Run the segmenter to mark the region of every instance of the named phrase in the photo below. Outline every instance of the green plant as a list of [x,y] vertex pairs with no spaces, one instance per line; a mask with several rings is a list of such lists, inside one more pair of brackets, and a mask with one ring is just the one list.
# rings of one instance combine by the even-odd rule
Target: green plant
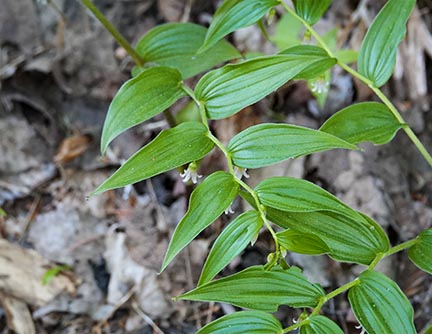
[[[353,311],[361,325],[370,334],[414,334],[413,308],[396,283],[373,269],[384,258],[406,249],[412,262],[427,273],[432,273],[432,229],[426,230],[416,238],[392,247],[383,229],[371,218],[351,208],[323,189],[307,181],[286,177],[274,177],[264,180],[254,190],[241,179],[247,168],[258,168],[312,153],[337,148],[357,150],[356,144],[367,141],[378,145],[388,143],[401,128],[432,167],[432,158],[391,102],[379,88],[387,82],[393,71],[398,44],[404,38],[406,22],[415,4],[415,0],[389,0],[369,28],[358,55],[358,71],[348,66],[342,59],[351,59],[354,54],[334,50],[312,27],[330,6],[331,0],[293,0],[294,10],[280,0],[226,0],[217,11],[208,30],[190,23],[177,23],[158,26],[146,34],[133,49],[88,0],[82,1],[127,50],[136,63],[132,78],[121,87],[111,104],[103,129],[101,148],[102,154],[114,138],[129,128],[165,111],[180,97],[189,96],[196,104],[201,118],[197,121],[186,121],[165,130],[128,160],[91,195],[131,184],[189,163],[183,177],[197,181],[198,162],[216,147],[224,154],[228,171],[218,171],[205,178],[192,193],[188,210],[174,232],[162,266],[163,271],[180,251],[227,209],[238,194],[254,208],[241,214],[227,226],[214,243],[203,269],[197,288],[182,295],[176,299],[226,302],[249,310],[225,316],[200,329],[200,334],[247,333],[289,333],[298,329],[303,334],[323,334],[344,332],[331,320],[320,314],[321,308],[329,300],[346,291]],[[345,108],[328,119],[319,130],[286,124],[260,124],[248,128],[234,136],[226,147],[210,132],[209,121],[229,117],[263,98],[290,80],[308,80],[317,93],[326,93],[326,72],[336,64],[366,84],[382,102],[359,103]],[[274,55],[258,57],[212,70],[203,76],[193,90],[185,84],[184,80],[227,60],[242,56],[222,38],[234,30],[260,22],[276,6],[282,6],[288,14],[306,28],[306,39],[314,37],[318,45],[294,45]],[[326,294],[320,286],[309,282],[299,269],[286,263],[284,256],[286,250],[310,255],[327,254],[336,261],[358,263],[367,267],[357,278]],[[266,228],[274,239],[274,251],[270,253],[266,264],[248,268],[231,276],[213,280],[216,275],[255,238],[262,227]],[[304,310],[295,324],[285,328],[270,314],[283,304]]]

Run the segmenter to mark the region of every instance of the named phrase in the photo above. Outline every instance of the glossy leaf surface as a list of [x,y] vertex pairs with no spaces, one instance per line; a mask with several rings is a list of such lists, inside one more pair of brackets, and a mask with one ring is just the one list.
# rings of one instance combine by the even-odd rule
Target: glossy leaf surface
[[152,29],[143,36],[136,45],[137,52],[142,56],[146,63],[155,64],[171,67],[178,69],[185,79],[207,70],[216,65],[228,60],[242,57],[232,45],[225,41],[219,41],[206,51],[199,54],[196,53],[203,43],[206,35],[207,31],[204,27],[190,23],[168,23],[156,27]]
[[263,181],[256,186],[255,190],[261,203],[269,207],[288,212],[302,212],[329,211],[350,217],[360,218],[359,214],[341,201],[336,197],[320,187],[306,180],[289,177],[271,177]]
[[166,67],[155,67],[144,71],[121,86],[110,105],[104,125],[101,140],[101,152],[104,154],[109,143],[120,134],[130,128],[160,113],[172,105],[176,100],[185,95],[181,87],[182,78],[180,74],[177,70]]
[[198,285],[201,285],[208,282],[246,248],[247,245],[257,236],[259,231],[263,224],[259,212],[255,211],[248,211],[239,216],[225,228],[216,240],[212,248],[204,265]]
[[373,102],[366,102],[353,105],[341,110],[328,119],[319,130],[331,134],[353,144],[357,144],[361,142],[371,142],[375,144],[385,144],[392,140],[398,130],[405,126],[399,122],[384,104]]
[[315,307],[319,300],[324,294],[322,288],[315,284],[310,283],[297,267],[292,267],[287,270],[276,268],[266,271],[263,266],[252,266],[236,274],[210,282],[184,294],[177,298],[190,300],[223,302],[250,309],[268,312],[275,312],[279,305],[285,304],[294,307]]
[[91,194],[94,195],[110,189],[118,188],[144,180],[151,177],[178,167],[183,165],[189,162],[199,160],[212,150],[214,144],[207,136],[208,131],[202,123],[194,122],[187,122],[181,124],[174,128],[168,130],[164,130],[151,142],[141,149],[130,158],[108,179]]
[[358,68],[360,73],[373,82],[377,88],[385,84],[391,76],[395,67],[397,50],[399,43],[404,39],[406,32],[406,24],[410,14],[414,7],[416,2],[415,0],[388,0],[386,4],[378,14],[369,28],[361,46],[358,58]]
[[387,236],[380,226],[370,218],[361,214],[358,219],[350,218],[333,212],[323,211],[300,213],[302,212],[285,212],[275,209],[267,208],[267,217],[276,224],[282,227],[291,229],[300,233],[312,234],[321,239],[327,245],[330,250],[327,254],[336,260],[344,262],[351,262],[369,265],[379,253],[383,253],[389,249],[389,241]]
[[314,56],[322,59],[319,61],[317,61],[306,68],[294,77],[294,79],[299,80],[306,80],[313,79],[319,76],[325,72],[337,63],[337,60],[334,58],[329,58],[326,51],[320,47],[315,46],[311,45],[297,45],[277,53],[280,55],[288,54],[286,55],[309,56]]
[[218,9],[214,15],[213,19],[209,28],[200,52],[207,50],[208,48],[212,46],[225,36],[230,33],[238,29],[252,25],[262,18],[269,10],[278,4],[278,0],[225,0],[223,4]]
[[301,17],[311,25],[315,24],[323,15],[326,11],[330,5],[332,0],[293,0],[294,6],[297,14]]
[[236,312],[225,316],[214,321],[202,328],[196,333],[201,334],[246,334],[244,333],[253,334],[281,334],[283,331],[281,324],[275,317],[267,313],[258,311],[244,311],[240,312]]
[[418,242],[408,250],[408,254],[411,261],[418,267],[422,270],[432,275],[432,229],[428,229],[420,234],[418,237]]
[[302,254],[313,255],[318,255],[328,253],[330,250],[328,246],[317,236],[312,234],[302,233],[292,230],[288,230],[277,232],[277,238],[279,242],[280,246],[287,250],[298,253]]
[[330,319],[326,317],[318,315],[319,316],[314,316],[309,320],[311,320],[309,324],[305,325],[300,328],[300,334],[344,334],[343,330],[334,322]]
[[[254,103],[260,100],[311,66],[315,68],[317,63],[322,63],[324,57],[313,55],[305,55],[301,56],[284,54],[285,55],[279,55],[259,57],[237,64],[230,64],[218,69],[209,72],[201,78],[196,87],[195,92],[197,99],[203,102],[206,108],[209,119],[220,119],[228,117],[238,112],[245,107]],[[327,55],[325,59],[331,59]],[[325,71],[328,67],[322,69]]]
[[203,181],[192,193],[190,200],[188,211],[177,226],[172,237],[162,266],[163,271],[179,252],[186,246],[202,231],[217,219],[229,206],[237,195],[239,187],[233,176],[227,173],[219,171],[212,174]]
[[332,135],[328,134],[324,132],[298,126],[286,124],[259,124],[248,128],[235,136],[231,139],[228,146],[228,150],[231,154],[235,165],[244,168],[258,168],[274,164],[290,158],[294,158],[313,153],[337,148],[352,149],[357,149],[357,147]]
[[348,297],[353,310],[356,317],[368,334],[396,333],[413,334],[417,333],[413,323],[414,311],[409,301],[395,282],[383,274],[375,271],[367,270],[359,276],[360,283],[349,290]]

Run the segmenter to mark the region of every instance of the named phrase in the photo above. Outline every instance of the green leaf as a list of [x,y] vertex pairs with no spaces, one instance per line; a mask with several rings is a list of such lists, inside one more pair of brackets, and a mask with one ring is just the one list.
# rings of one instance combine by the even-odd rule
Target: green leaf
[[333,135],[353,144],[357,144],[361,142],[371,142],[378,145],[387,143],[392,140],[399,129],[403,128],[406,124],[401,124],[384,104],[373,102],[366,102],[350,106],[336,113],[325,122],[319,130]]
[[[218,69],[209,72],[201,78],[196,87],[195,92],[197,99],[203,102],[207,111],[208,117],[212,119],[220,119],[228,117],[236,113],[245,107],[258,101],[277,89],[288,81],[317,63],[321,64],[323,60],[323,56],[309,55],[297,55],[286,54],[282,55],[267,56],[255,58],[238,64],[230,64]],[[331,59],[327,55],[325,59]]]
[[335,52],[335,57],[340,61],[343,63],[347,64],[354,63],[357,61],[358,57],[358,52],[355,51],[350,49],[346,49],[348,50],[339,50]]
[[193,121],[197,122],[201,122],[200,114],[199,112],[199,108],[195,102],[196,101],[190,100],[183,108],[176,113],[175,118],[175,119],[178,125],[179,124],[185,122]]
[[300,330],[300,334],[344,334],[343,330],[334,322],[330,319],[326,317],[318,315],[319,316],[314,316],[310,318],[310,323],[306,324],[308,325],[301,326]]
[[408,254],[411,261],[418,267],[422,270],[432,275],[432,229],[427,229],[429,230],[424,231],[418,236],[417,240],[418,242],[408,250]]
[[334,136],[321,131],[311,129],[293,125],[283,124],[259,124],[261,125],[252,126],[233,137],[229,143],[228,149],[233,159],[234,165],[245,168],[258,168],[274,164],[290,158],[294,158],[313,153],[338,148],[352,149],[356,151],[357,147]]
[[415,6],[416,0],[389,0],[376,17],[369,28],[367,33],[362,43],[358,59],[358,69],[361,74],[372,81],[375,86],[379,87],[385,84],[392,75],[396,62],[397,49],[400,42],[404,39],[406,32],[406,24],[411,12]]
[[294,6],[297,14],[301,17],[311,25],[314,25],[323,15],[331,4],[331,0],[293,0]]
[[156,27],[147,32],[139,41],[136,46],[137,52],[142,56],[146,63],[155,64],[171,67],[178,69],[184,79],[191,77],[212,67],[218,64],[228,60],[241,57],[240,53],[230,44],[226,41],[219,41],[212,47],[206,51],[196,55],[198,50],[204,42],[207,31],[204,27],[190,23],[168,23]]
[[279,4],[278,0],[225,0],[215,13],[213,19],[206,35],[204,43],[198,52],[203,52],[212,46],[226,35],[238,29],[252,25],[262,18],[270,9]]
[[198,285],[201,285],[208,282],[227,265],[239,254],[244,250],[248,244],[257,236],[259,231],[263,225],[263,221],[260,216],[259,212],[255,211],[249,211],[240,215],[231,223],[227,226],[216,240],[212,248],[204,265]]
[[[302,43],[302,39],[300,37],[300,32],[303,28],[302,23],[293,16],[287,13],[283,15],[277,23],[275,28],[275,32],[273,36],[271,36],[271,40],[277,47],[280,50],[294,46]],[[288,30],[291,33],[287,33]]]
[[239,186],[234,177],[230,174],[220,171],[212,174],[208,177],[193,191],[190,199],[189,208],[187,212],[177,226],[172,237],[166,254],[163,262],[161,271],[163,271],[179,252],[185,247],[202,231],[217,219],[230,205],[238,193]]
[[267,218],[282,227],[291,229],[300,233],[311,234],[319,238],[327,245],[330,250],[327,254],[334,259],[343,262],[351,262],[368,265],[373,261],[378,254],[386,252],[389,248],[389,241],[387,236],[380,226],[370,218],[362,214],[356,219],[352,218],[333,212],[324,211],[310,212],[285,212],[271,208],[267,208]]
[[278,53],[280,55],[305,56],[311,56],[315,57],[320,60],[315,62],[298,73],[293,79],[300,80],[307,80],[315,78],[325,72],[337,63],[337,60],[334,58],[330,58],[325,50],[320,47],[315,46],[311,45],[297,45],[284,50]]
[[113,139],[126,130],[160,113],[172,105],[176,100],[185,95],[185,93],[181,87],[182,80],[180,74],[177,70],[166,67],[154,67],[144,71],[121,86],[110,105],[104,125],[101,140],[101,152],[104,154],[108,145]]
[[409,301],[395,282],[383,274],[375,271],[367,270],[359,276],[360,283],[349,290],[348,297],[353,310],[356,317],[364,329],[370,334],[396,333],[413,334],[417,333],[413,323],[413,318],[414,314],[413,309]]
[[201,123],[195,122],[186,122],[168,130],[164,130],[151,142],[141,149],[130,158],[108,179],[90,195],[98,194],[110,189],[120,188],[129,184],[135,183],[186,164],[200,159],[210,152],[214,146],[213,142],[207,136],[208,132],[207,128]]
[[270,334],[280,334],[284,332],[279,321],[273,316],[267,313],[258,311],[243,311],[241,312],[237,312],[227,315],[212,322],[199,330],[196,334]]
[[330,211],[349,217],[360,218],[360,214],[341,201],[336,197],[320,187],[308,181],[300,179],[288,177],[271,177],[263,181],[256,186],[255,190],[261,203],[269,207],[288,212],[301,212]]
[[294,252],[302,254],[313,255],[318,255],[328,253],[330,250],[328,246],[317,236],[312,234],[302,233],[289,229],[284,231],[277,233],[277,238],[281,246],[285,249]]
[[5,211],[1,208],[0,209],[0,217],[5,217],[7,215]]
[[47,285],[61,272],[66,270],[70,270],[72,268],[68,265],[58,265],[60,266],[55,266],[47,270],[44,274],[42,278],[42,285]]
[[324,290],[318,285],[310,283],[301,272],[299,268],[293,267],[287,270],[276,268],[269,271],[265,270],[263,266],[253,266],[233,275],[207,283],[178,297],[178,299],[194,300],[199,301],[211,301],[227,303],[250,309],[267,312],[276,312],[279,305],[287,305],[298,308],[303,307],[312,307],[316,306],[320,298],[324,296]]

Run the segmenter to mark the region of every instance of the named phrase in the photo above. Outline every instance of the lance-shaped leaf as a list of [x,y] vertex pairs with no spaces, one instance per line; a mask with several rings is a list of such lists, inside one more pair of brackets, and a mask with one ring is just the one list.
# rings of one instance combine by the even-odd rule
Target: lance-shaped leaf
[[181,87],[181,75],[176,69],[165,67],[154,67],[144,71],[121,86],[110,105],[104,125],[101,140],[101,150],[103,155],[109,143],[122,132],[160,113],[172,105],[176,100],[185,95],[185,93]]
[[389,241],[387,236],[380,226],[367,216],[360,214],[358,219],[350,218],[346,216],[332,212],[325,211],[309,212],[285,212],[275,209],[267,208],[267,218],[283,228],[288,228],[301,233],[310,234],[314,235],[323,241],[329,247],[328,255],[338,261],[345,262],[351,262],[368,265],[373,261],[378,254],[386,252],[389,248]]
[[293,0],[294,6],[296,11],[298,15],[311,25],[314,25],[324,14],[330,5],[332,0]]
[[329,133],[346,141],[353,144],[357,144],[363,142],[371,142],[378,145],[387,143],[393,139],[399,129],[403,128],[406,124],[401,124],[384,104],[373,102],[366,102],[353,105],[341,110],[328,119],[319,130],[324,132]]
[[310,318],[310,322],[305,325],[300,327],[300,334],[344,334],[343,330],[334,322],[330,319],[326,317],[318,315],[319,316],[314,316]]
[[432,229],[427,229],[429,230],[424,231],[419,235],[417,239],[417,243],[408,250],[408,254],[411,261],[418,267],[424,271],[432,275]]
[[281,334],[283,331],[281,324],[273,315],[259,311],[244,311],[240,312],[236,312],[222,317],[210,323],[198,331],[197,334],[275,334]]
[[279,4],[278,0],[225,0],[215,13],[204,42],[199,52],[203,52],[212,46],[225,36],[230,33],[238,29],[252,25],[262,18],[270,9]]
[[413,323],[413,318],[414,314],[413,309],[408,299],[403,293],[395,282],[383,274],[368,269],[359,276],[360,283],[349,290],[348,297],[353,310],[356,317],[368,334],[396,333],[413,334],[417,333]]
[[141,149],[130,158],[108,179],[90,195],[94,195],[110,189],[114,189],[138,182],[159,174],[181,166],[189,162],[199,160],[212,150],[214,146],[213,142],[207,136],[208,132],[207,128],[201,123],[197,122],[185,122],[172,129],[164,130],[151,142]]
[[338,148],[350,149],[357,150],[356,146],[325,132],[288,124],[260,124],[248,128],[235,136],[229,142],[228,149],[236,166],[247,168],[258,168],[274,164],[290,158],[294,158],[313,153]]
[[226,41],[219,41],[212,47],[206,51],[199,54],[196,54],[204,41],[207,30],[203,27],[192,23],[169,23],[155,27],[145,34],[139,41],[136,46],[137,51],[147,63],[177,68],[185,79],[204,71],[218,64],[228,60],[241,57],[238,51],[230,44]]
[[[291,55],[286,54],[279,55],[259,57],[237,64],[230,64],[218,69],[209,72],[201,78],[196,87],[195,92],[197,99],[203,102],[206,108],[208,116],[212,119],[220,119],[228,117],[236,113],[245,107],[258,101],[277,89],[303,71],[312,66],[323,61],[323,56],[311,55]],[[327,55],[325,59],[330,59]],[[323,68],[324,71],[329,68]]]
[[378,14],[372,23],[362,43],[358,58],[358,68],[360,73],[372,81],[375,86],[379,87],[385,84],[391,76],[395,67],[397,50],[399,44],[404,38],[406,31],[406,24],[410,14],[414,7],[416,2],[415,0],[388,0],[386,4]]
[[165,256],[161,270],[163,271],[179,252],[185,247],[202,231],[217,219],[230,205],[238,193],[239,186],[232,175],[224,172],[219,171],[212,174],[203,181],[192,193],[190,200],[188,211],[177,226],[172,237]]
[[287,250],[298,253],[302,254],[313,255],[318,255],[328,253],[330,250],[326,243],[317,236],[313,234],[303,233],[288,229],[277,233],[277,238],[279,242],[280,246]]
[[286,55],[308,56],[313,56],[321,59],[307,67],[294,77],[294,79],[299,80],[306,80],[313,79],[319,76],[325,72],[330,68],[338,62],[335,58],[330,58],[325,50],[320,47],[315,46],[311,45],[297,45],[284,50],[277,54],[281,55],[288,54]]
[[253,266],[233,275],[207,283],[178,297],[178,299],[183,299],[201,301],[211,301],[227,303],[242,307],[249,309],[267,312],[274,312],[278,310],[279,305],[287,305],[298,308],[301,307],[312,307],[316,306],[320,298],[324,296],[324,291],[319,285],[310,283],[297,267],[292,267],[287,270],[276,268],[268,271],[262,266]]
[[239,254],[244,250],[248,244],[257,236],[259,231],[263,224],[263,222],[258,211],[249,211],[240,215],[231,223],[227,226],[216,240],[210,252],[204,265],[198,285],[201,285],[208,282],[227,265]]
[[360,214],[341,201],[336,197],[320,187],[308,181],[300,179],[288,177],[271,177],[263,181],[256,186],[255,190],[261,203],[269,207],[288,212],[302,212],[325,211],[329,211],[357,219],[360,218]]

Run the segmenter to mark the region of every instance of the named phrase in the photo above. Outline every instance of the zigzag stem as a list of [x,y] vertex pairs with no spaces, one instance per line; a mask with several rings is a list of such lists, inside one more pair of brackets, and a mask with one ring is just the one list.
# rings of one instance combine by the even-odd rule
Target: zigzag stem
[[[310,314],[307,318],[284,329],[282,333],[287,333],[310,323],[310,318],[316,315],[318,315],[325,303],[331,299],[357,285],[361,282],[358,277],[353,280],[330,292],[320,299],[317,305]],[[378,263],[383,259],[394,254],[407,249],[415,245],[419,241],[418,238],[414,238],[398,245],[394,246],[384,253],[380,253],[376,255],[375,259],[369,265],[366,270],[373,270]]]
[[267,221],[264,207],[261,202],[260,202],[256,192],[242,180],[236,176],[232,159],[230,154],[226,148],[220,140],[212,134],[209,127],[208,120],[206,113],[205,107],[203,103],[197,99],[192,89],[187,86],[183,84],[182,86],[183,90],[187,93],[199,108],[200,112],[201,120],[208,130],[208,136],[211,141],[221,150],[225,157],[227,164],[229,172],[233,176],[237,183],[249,193],[253,198],[255,202],[257,209],[260,214],[261,218],[269,232],[271,234],[275,244],[275,252],[276,256],[272,259],[275,263],[279,260],[280,256],[280,251],[279,242],[277,238],[276,233],[269,222]]
[[[374,85],[372,81],[371,81],[349,66],[338,59],[318,33],[313,29],[311,25],[302,18],[282,0],[278,1],[282,7],[289,13],[304,25],[307,30],[317,41],[323,49],[327,52],[330,57],[337,59],[337,64],[347,72],[367,85],[389,109],[390,111],[399,122],[403,124],[407,124],[395,106],[379,88]],[[432,157],[430,154],[409,126],[406,126],[402,128],[432,168]]]

